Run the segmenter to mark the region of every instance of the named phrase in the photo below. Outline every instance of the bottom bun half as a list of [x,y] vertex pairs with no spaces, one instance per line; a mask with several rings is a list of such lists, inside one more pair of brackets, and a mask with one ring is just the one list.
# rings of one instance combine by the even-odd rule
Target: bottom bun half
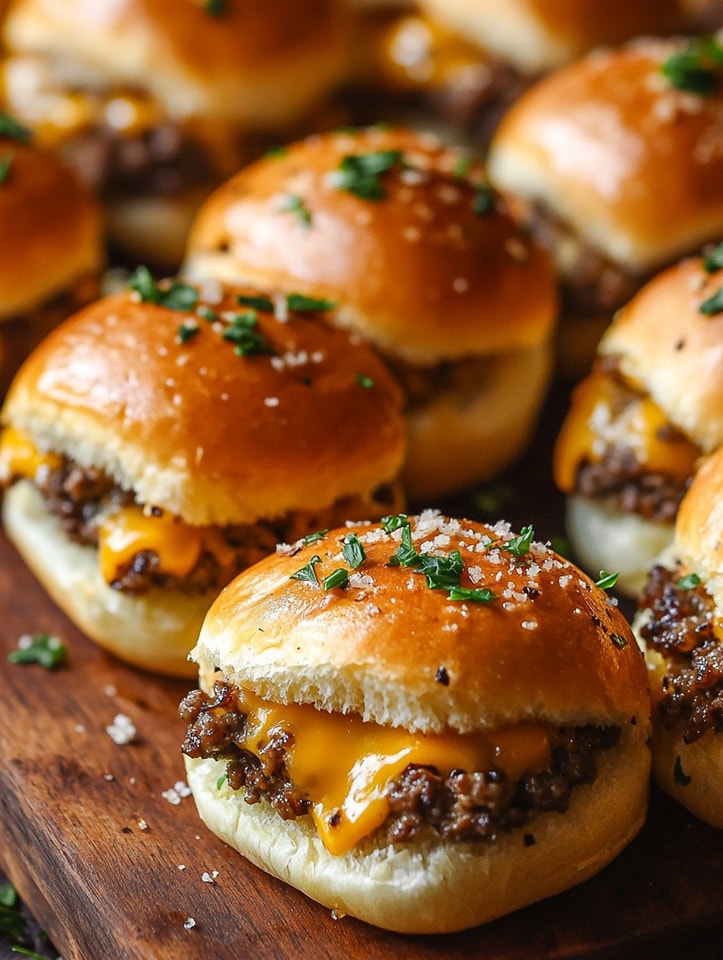
[[655,723],[652,736],[653,766],[655,781],[662,789],[698,818],[717,828],[723,828],[723,735],[710,731],[693,743],[687,745],[683,742],[680,730],[667,729],[661,724]]
[[395,932],[429,934],[455,932],[482,924],[583,882],[604,867],[634,838],[644,822],[647,806],[650,759],[648,747],[638,740],[610,749],[600,759],[598,776],[593,784],[576,787],[566,813],[544,813],[494,843],[452,843],[433,839],[380,847],[368,840],[342,856],[334,856],[325,849],[309,819],[285,820],[265,801],[250,805],[220,780],[226,765],[217,759],[185,759],[188,783],[202,821],[218,837],[264,871],[289,884],[331,910]]
[[4,493],[3,522],[7,535],[31,570],[57,605],[87,636],[119,658],[137,667],[171,676],[193,676],[198,668],[188,661],[188,653],[196,641],[201,623],[216,594],[191,595],[171,590],[154,589],[138,597],[129,597],[110,588],[100,574],[96,549],[71,542],[65,535],[59,523],[45,508],[42,498],[31,484],[21,480]]
[[602,570],[618,573],[616,589],[630,597],[637,597],[644,585],[649,571],[655,562],[672,544],[674,533],[674,524],[656,523],[632,514],[622,513],[604,503],[577,496],[569,496],[566,505],[566,532],[580,565],[590,576],[597,577]]

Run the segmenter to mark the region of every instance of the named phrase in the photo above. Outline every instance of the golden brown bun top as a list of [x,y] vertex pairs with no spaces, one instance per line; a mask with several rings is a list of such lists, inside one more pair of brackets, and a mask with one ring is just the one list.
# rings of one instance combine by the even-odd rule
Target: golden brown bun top
[[96,201],[67,168],[54,158],[14,138],[0,136],[0,158],[9,166],[0,185],[0,320],[8,319],[30,310],[56,294],[70,289],[74,283],[87,275],[100,272],[104,255],[101,215]]
[[[479,169],[464,170],[466,158],[462,151],[444,146],[436,136],[382,127],[315,135],[254,163],[219,188],[203,206],[190,233],[186,266],[191,275],[218,275],[285,291],[292,289],[338,301],[335,322],[354,328],[383,351],[422,364],[537,344],[547,339],[556,313],[556,283],[548,255],[530,241],[506,210],[503,201],[479,190],[483,178]],[[386,160],[389,168],[366,180],[381,194],[372,199],[344,186],[342,167]],[[475,204],[481,200],[486,212],[475,212]]]
[[598,353],[603,356],[617,356],[622,374],[635,386],[647,392],[673,423],[708,453],[723,443],[723,293],[720,297],[722,308],[709,315],[700,309],[723,289],[723,269],[706,271],[704,256],[685,260],[656,276],[618,313],[599,343]]
[[[427,511],[411,520],[413,550],[446,557],[458,549],[463,560],[462,587],[491,588],[496,598],[486,603],[447,600],[447,589],[433,589],[415,568],[388,564],[400,545],[402,528],[388,535],[383,522],[337,529],[313,544],[266,558],[242,574],[223,591],[209,611],[192,658],[200,662],[201,682],[209,683],[214,666],[233,681],[275,701],[312,703],[325,710],[357,712],[377,722],[424,730],[454,729],[468,731],[541,718],[553,723],[626,723],[633,717],[645,724],[649,709],[644,663],[623,615],[588,577],[542,544],[532,544],[531,551],[517,558],[503,544],[512,536],[506,523],[492,527]],[[357,535],[367,556],[344,588],[331,589],[291,577],[318,556],[314,569],[320,582],[338,567],[350,568],[342,553],[342,541],[351,531]]]
[[[141,300],[135,290],[108,296],[87,307],[56,329],[25,363],[12,384],[1,419],[30,435],[40,447],[64,452],[83,465],[102,467],[142,502],[167,509],[193,524],[243,523],[283,515],[287,510],[320,509],[347,495],[367,495],[396,475],[404,452],[400,389],[373,352],[310,313],[258,310],[251,336],[259,335],[260,352],[239,356],[234,342],[222,336],[249,308],[239,304],[235,291],[210,282],[200,289],[197,306],[181,310]],[[215,321],[198,316],[198,307],[214,311]],[[181,335],[184,323],[194,333]]]
[[594,0],[501,0],[418,0],[421,9],[453,30],[506,60],[525,72],[536,72],[558,66],[596,46],[617,43],[642,34],[660,34],[683,28],[686,21],[677,0]]
[[491,144],[489,163],[491,179],[501,188],[548,207],[594,248],[631,270],[648,271],[695,250],[723,233],[723,96],[723,79],[712,96],[706,97],[674,88],[660,69],[671,55],[686,48],[686,40],[639,40],[614,50],[597,51],[537,82],[505,115]]
[[692,572],[700,576],[707,590],[715,600],[718,618],[723,610],[723,448],[719,448],[701,467],[681,503],[676,520],[674,551],[676,556]]
[[[300,3],[296,0],[220,0],[216,3],[193,0],[16,0],[7,20],[5,32],[8,47],[12,52],[48,55],[57,60],[68,80],[99,85],[120,84],[147,89],[175,116],[236,117],[254,109],[247,103],[251,89],[265,90],[269,84],[278,84],[280,97],[289,97],[290,102],[315,96],[319,75],[328,83],[337,73],[346,43],[345,15],[337,0],[315,0],[311,3]],[[310,93],[288,90],[286,80],[297,76],[298,68],[303,68]],[[269,103],[268,108],[274,112],[281,107]]]

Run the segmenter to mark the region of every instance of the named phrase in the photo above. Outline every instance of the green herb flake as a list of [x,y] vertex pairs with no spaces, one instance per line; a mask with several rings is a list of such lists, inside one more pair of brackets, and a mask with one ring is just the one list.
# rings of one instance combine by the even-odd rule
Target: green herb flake
[[199,305],[196,310],[196,315],[200,318],[209,322],[215,322],[218,318],[218,312],[206,305]]
[[527,525],[522,527],[519,535],[508,540],[500,544],[500,548],[518,558],[523,558],[529,554],[532,541],[534,537],[534,529],[532,525]]
[[301,568],[290,576],[290,579],[309,582],[319,587],[319,581],[315,569],[315,565],[321,562],[321,557],[315,554],[305,566]]
[[308,546],[323,539],[328,534],[328,528],[308,534],[302,538],[302,542],[304,546]]
[[332,310],[336,305],[335,301],[324,299],[310,297],[297,293],[292,293],[286,296],[286,304],[289,310],[300,312],[314,312],[318,311],[322,312]]
[[496,599],[496,594],[491,590],[487,588],[463,588],[459,586],[455,586],[450,589],[447,599],[451,601],[465,601],[484,604],[489,603]]
[[236,297],[238,304],[264,313],[273,313],[274,307],[272,300],[269,297],[261,295],[246,295],[240,294]]
[[270,148],[264,152],[263,157],[271,159],[277,158],[281,158],[287,155],[288,151],[288,147],[284,145],[277,145]]
[[19,940],[25,930],[25,920],[19,909],[19,900],[15,888],[9,883],[5,883],[0,886],[0,934],[6,935],[13,940]]
[[7,113],[0,112],[0,136],[14,140],[17,142],[26,142],[30,140],[31,136],[31,130],[20,123]]
[[693,778],[685,773],[682,766],[681,756],[677,756],[675,761],[674,770],[674,781],[676,785],[683,787],[688,786]]
[[495,202],[495,195],[492,187],[486,183],[479,183],[475,189],[475,195],[472,202],[472,210],[478,216],[486,216],[494,210]]
[[347,191],[363,199],[377,201],[384,198],[385,192],[381,182],[381,175],[392,169],[402,158],[402,151],[389,149],[365,154],[349,155],[343,156],[336,174],[335,185],[339,188]]
[[243,313],[235,314],[222,334],[223,339],[234,343],[234,352],[239,356],[248,356],[262,354],[275,354],[273,348],[264,339],[262,334],[257,328],[257,315],[255,310],[248,310]]
[[337,588],[343,588],[348,585],[349,571],[344,568],[338,568],[322,580],[322,585],[325,590],[329,590]]
[[301,225],[301,226],[308,230],[312,225],[312,217],[311,213],[301,197],[297,194],[290,194],[282,198],[279,209],[283,211],[287,211],[293,214]]
[[356,534],[350,532],[343,541],[342,552],[343,557],[352,569],[356,569],[366,560],[366,555],[363,547]]
[[0,183],[5,182],[10,171],[14,158],[12,151],[7,151],[0,154]]
[[454,165],[452,173],[455,178],[460,179],[465,179],[468,175],[471,169],[473,161],[473,154],[469,151],[462,151],[457,158]]
[[178,339],[181,344],[185,344],[200,332],[200,328],[196,322],[192,320],[186,320],[178,327],[177,334]]
[[198,302],[198,293],[196,289],[188,284],[174,279],[169,285],[161,287],[156,281],[148,268],[143,265],[139,265],[130,276],[128,282],[128,287],[139,295],[142,302],[148,302],[177,311],[192,311]]
[[373,378],[365,374],[359,373],[356,378],[358,384],[365,389],[371,389],[375,387],[375,382]]
[[216,782],[216,791],[221,790],[224,785],[227,781],[228,775],[225,770],[224,773],[219,776]]
[[702,579],[695,573],[691,573],[679,578],[677,585],[680,590],[687,590],[694,589],[700,585]]
[[228,11],[226,0],[205,0],[204,5],[205,11],[211,16],[216,17],[225,15]]
[[723,311],[723,286],[717,292],[700,304],[699,308],[699,312],[707,316],[713,316]]
[[464,567],[463,559],[459,550],[454,550],[447,556],[442,557],[426,554],[419,555],[417,572],[425,575],[428,587],[432,589],[453,589],[460,586],[460,580]]
[[394,554],[390,557],[389,566],[398,566],[409,567],[416,566],[420,561],[420,556],[417,552],[413,544],[410,525],[407,522],[401,529],[402,533],[401,538],[401,542]]
[[65,661],[67,653],[65,645],[55,636],[48,634],[39,634],[32,636],[22,637],[17,648],[8,654],[8,661],[14,664],[37,664],[49,670],[54,669]]
[[628,644],[627,638],[620,634],[616,633],[611,633],[610,636],[611,641],[617,649],[621,649],[625,648]]
[[142,302],[149,302],[158,303],[160,299],[160,292],[153,276],[148,268],[143,265],[138,265],[128,279],[128,287],[133,291],[138,294]]
[[721,243],[704,255],[702,264],[704,270],[708,273],[712,273],[723,268],[723,242]]
[[599,570],[599,577],[597,581],[595,581],[595,586],[601,589],[606,590],[614,588],[617,582],[620,573],[609,573],[604,570]]
[[718,88],[721,73],[716,68],[720,65],[719,52],[721,48],[715,42],[711,43],[705,41],[693,40],[686,49],[673,53],[662,63],[661,72],[674,88],[706,98],[714,96]]
[[380,521],[385,532],[389,534],[404,526],[409,526],[408,516],[405,514],[400,514],[396,515],[386,515]]

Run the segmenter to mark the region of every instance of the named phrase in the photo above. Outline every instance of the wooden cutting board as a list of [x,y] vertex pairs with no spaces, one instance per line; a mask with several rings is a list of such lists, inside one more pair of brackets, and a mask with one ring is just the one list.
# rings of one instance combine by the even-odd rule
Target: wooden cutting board
[[[278,960],[306,955],[333,960],[458,960],[529,960],[533,958],[626,958],[718,956],[723,932],[723,834],[700,823],[660,795],[654,794],[649,820],[639,837],[614,863],[586,884],[482,928],[442,938],[393,935],[348,918],[334,919],[327,910],[258,871],[205,830],[189,796],[173,804],[169,792],[184,776],[179,746],[184,730],[176,715],[177,704],[189,684],[139,673],[110,658],[79,633],[47,598],[6,540],[0,536],[0,863],[66,960],[212,960],[252,956]],[[63,639],[70,653],[66,667],[53,671],[6,662],[21,633],[51,632]],[[105,730],[119,712],[129,717],[138,731],[135,742],[118,746]]]

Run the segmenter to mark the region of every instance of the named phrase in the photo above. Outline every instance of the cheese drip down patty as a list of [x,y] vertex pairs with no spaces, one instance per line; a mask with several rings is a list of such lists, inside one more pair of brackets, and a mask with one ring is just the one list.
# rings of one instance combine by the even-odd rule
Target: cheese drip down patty
[[494,840],[502,833],[527,824],[536,811],[566,811],[573,787],[595,779],[597,753],[618,743],[620,728],[553,728],[543,723],[524,723],[477,734],[440,733],[425,734],[363,721],[359,715],[324,712],[306,704],[282,705],[263,700],[227,682],[217,681],[211,696],[198,689],[189,693],[181,703],[180,715],[190,723],[182,749],[189,757],[211,757],[226,760],[226,780],[232,789],[242,791],[248,804],[268,800],[285,820],[310,814],[326,848],[334,855],[342,854],[380,828],[392,842],[409,841],[427,827],[446,839],[463,841]]

